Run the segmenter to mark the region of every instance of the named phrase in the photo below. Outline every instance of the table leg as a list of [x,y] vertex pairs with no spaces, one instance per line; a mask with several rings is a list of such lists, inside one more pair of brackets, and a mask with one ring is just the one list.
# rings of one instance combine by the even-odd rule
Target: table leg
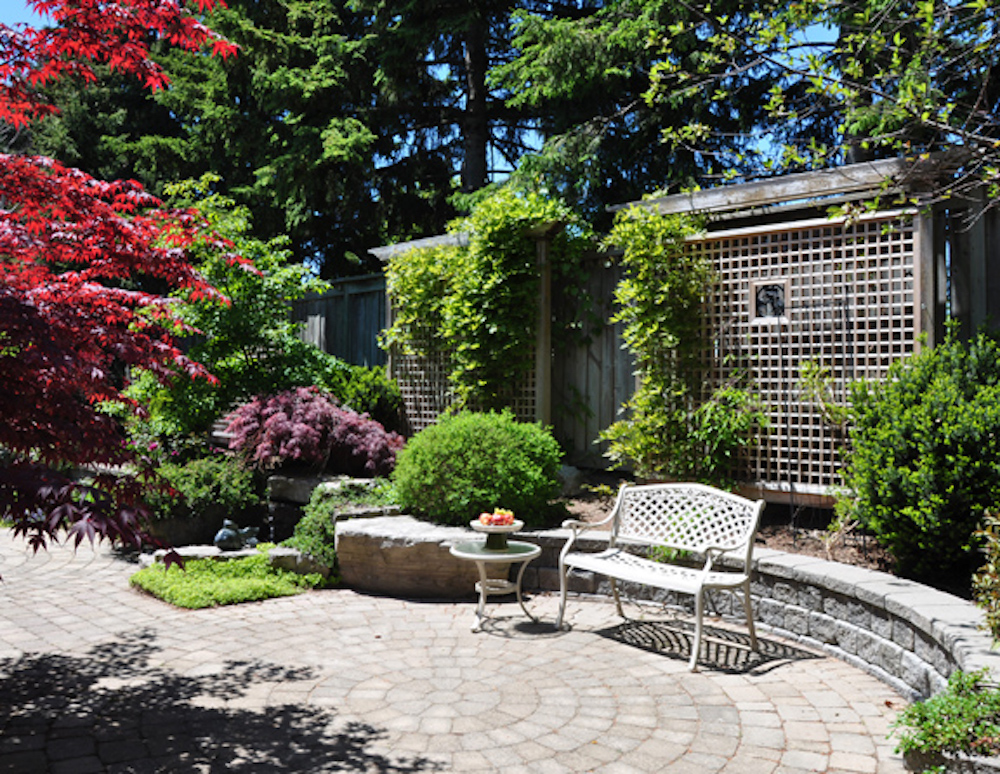
[[521,561],[516,582],[516,592],[518,601],[522,609],[528,617],[533,622],[537,623],[539,619],[534,616],[526,607],[522,595],[522,578],[529,561]]
[[476,616],[476,620],[472,627],[472,632],[477,632],[481,630],[485,612],[485,606],[488,593],[488,580],[487,576],[486,563],[481,561],[475,561],[479,572],[480,580],[479,587],[480,593]]

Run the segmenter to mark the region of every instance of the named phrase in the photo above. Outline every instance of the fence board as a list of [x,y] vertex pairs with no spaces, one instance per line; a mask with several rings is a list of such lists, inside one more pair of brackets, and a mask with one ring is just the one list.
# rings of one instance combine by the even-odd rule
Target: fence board
[[609,461],[602,456],[607,444],[598,441],[600,433],[618,418],[621,405],[631,396],[634,386],[632,358],[621,346],[621,325],[609,322],[614,313],[614,292],[620,276],[620,268],[608,262],[607,255],[595,255],[588,260],[586,293],[591,297],[599,323],[585,347],[571,340],[554,342],[553,363],[553,433],[566,450],[568,463],[585,467],[605,467]]
[[383,275],[368,275],[361,277],[337,280],[327,293],[313,294],[293,302],[292,319],[303,324],[301,335],[304,340],[351,364],[367,366],[385,365],[387,358],[386,353],[378,347],[377,338],[386,323],[385,279]]

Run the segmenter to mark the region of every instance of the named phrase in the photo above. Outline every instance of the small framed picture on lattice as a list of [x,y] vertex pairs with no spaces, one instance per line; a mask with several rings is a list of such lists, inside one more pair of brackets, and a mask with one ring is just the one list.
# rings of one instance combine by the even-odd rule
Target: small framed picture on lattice
[[787,322],[788,294],[788,280],[769,278],[757,281],[751,284],[750,311],[751,322],[759,323]]

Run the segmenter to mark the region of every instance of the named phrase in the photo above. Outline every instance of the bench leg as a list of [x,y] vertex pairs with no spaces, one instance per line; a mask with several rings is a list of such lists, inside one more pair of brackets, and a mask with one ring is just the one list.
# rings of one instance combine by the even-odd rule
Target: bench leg
[[620,597],[615,577],[609,576],[609,579],[618,615],[623,618],[625,618],[622,607]]
[[560,604],[555,624],[557,630],[561,629],[564,616],[567,599],[568,584],[567,577],[568,571],[565,565],[560,561],[559,571],[560,583]]
[[744,609],[751,647],[755,653],[759,650],[754,623],[750,590],[750,582],[748,578],[743,586]]
[[692,645],[692,650],[689,665],[690,671],[694,672],[698,670],[697,661],[700,654],[700,650],[702,637],[704,606],[704,589],[699,589],[695,594],[695,636]]

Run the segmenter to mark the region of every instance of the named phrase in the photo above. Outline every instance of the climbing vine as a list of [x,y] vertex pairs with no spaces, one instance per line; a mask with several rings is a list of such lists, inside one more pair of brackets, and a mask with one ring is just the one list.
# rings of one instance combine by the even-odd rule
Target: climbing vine
[[584,250],[591,245],[589,228],[562,203],[533,193],[503,187],[479,202],[468,217],[451,224],[450,232],[467,235],[466,244],[416,249],[394,258],[387,267],[387,288],[396,314],[392,326],[383,333],[382,344],[431,357],[446,351],[452,364],[449,378],[457,405],[489,410],[508,406],[521,379],[532,368],[536,336],[540,275],[532,229],[554,226],[549,255],[554,282],[582,282],[577,268]]
[[646,208],[634,207],[620,212],[608,239],[609,245],[623,251],[620,259],[626,273],[614,293],[619,310],[613,321],[623,323],[624,343],[634,357],[641,383],[625,407],[627,417],[609,426],[600,436],[609,443],[607,454],[617,465],[631,465],[642,476],[662,476],[720,484],[729,483],[739,448],[747,444],[765,418],[754,396],[734,384],[721,385],[704,401],[704,365],[709,352],[703,331],[703,302],[716,279],[709,261],[684,247],[686,238],[699,232],[701,224],[689,218],[664,216]]

